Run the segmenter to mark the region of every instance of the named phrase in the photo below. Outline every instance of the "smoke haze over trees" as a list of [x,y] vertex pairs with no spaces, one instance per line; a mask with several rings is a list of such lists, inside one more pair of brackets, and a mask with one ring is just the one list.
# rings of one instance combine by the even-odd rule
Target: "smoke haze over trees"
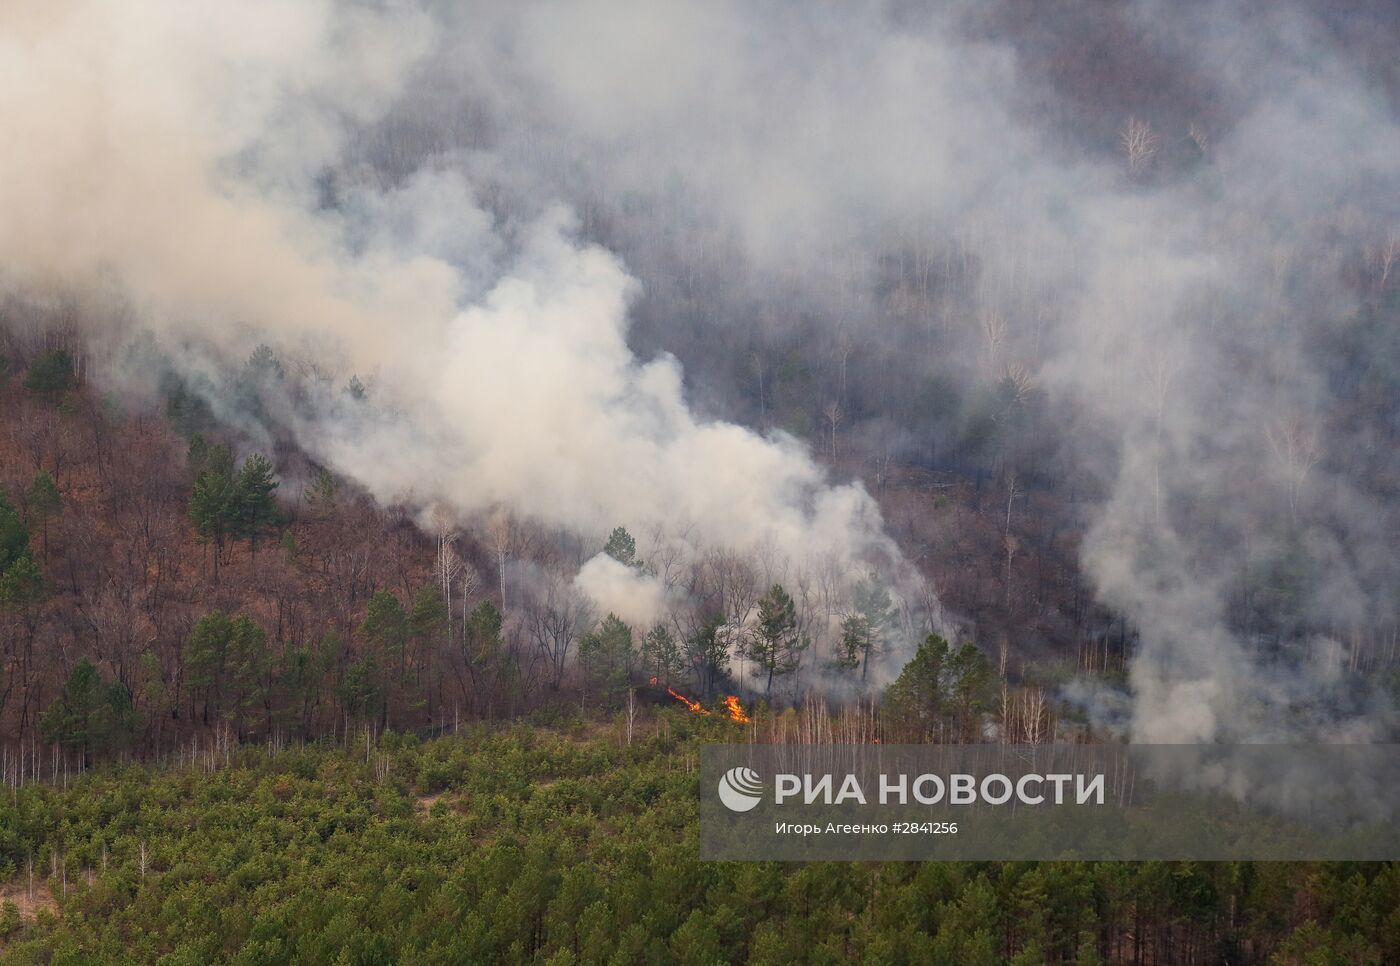
[[[67,682],[55,735],[95,714],[107,744],[129,724],[114,679],[142,709],[213,710],[251,732],[337,712],[388,723],[503,712],[520,694],[560,685],[586,640],[592,686],[619,699],[651,639],[706,692],[731,679],[756,692],[818,687],[849,696],[893,681],[930,629],[974,639],[1005,683],[1040,673],[1089,719],[1146,740],[1377,738],[1392,734],[1400,592],[1400,76],[1392,5],[1089,3],[856,4],[833,10],[800,3],[207,3],[23,0],[0,11],[0,128],[18,149],[0,154],[0,288],[6,408],[2,550],[10,716],[30,728]],[[88,617],[73,628],[53,616],[74,600]],[[76,574],[115,549],[104,580]]]

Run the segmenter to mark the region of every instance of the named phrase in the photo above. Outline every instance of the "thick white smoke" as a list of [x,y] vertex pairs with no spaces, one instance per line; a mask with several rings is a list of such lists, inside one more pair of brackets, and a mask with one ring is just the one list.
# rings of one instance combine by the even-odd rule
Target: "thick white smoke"
[[[1099,599],[1127,617],[1138,634],[1129,729],[1144,740],[1351,738],[1389,727],[1384,703],[1351,697],[1340,673],[1357,627],[1393,625],[1397,556],[1375,523],[1388,515],[1378,490],[1357,483],[1348,450],[1373,447],[1378,426],[1351,440],[1326,438],[1344,402],[1314,360],[1320,333],[1360,310],[1328,235],[1363,241],[1395,232],[1398,125],[1386,95],[1328,34],[1324,17],[1289,3],[1261,12],[1228,4],[1186,9],[1150,2],[1062,13],[1121,20],[1118,42],[1137,31],[1145,54],[1174,64],[1177,125],[1149,133],[1161,178],[1128,172],[1119,133],[1128,113],[1107,119],[1107,150],[1092,156],[1070,146],[1077,133],[1039,126],[1022,60],[1056,56],[1057,37],[1034,33],[1019,51],[985,38],[975,4],[931,12],[891,2],[830,8],[684,2],[647,6],[582,0],[526,10],[492,2],[442,10],[445,44],[408,104],[429,119],[446,103],[469,103],[492,124],[488,137],[455,137],[430,121],[392,129],[522,200],[560,189],[603,208],[597,219],[637,262],[642,277],[662,284],[702,274],[700,285],[732,285],[760,323],[775,300],[796,300],[826,333],[872,346],[895,367],[957,368],[877,347],[899,344],[877,299],[881,257],[897,251],[945,269],[950,256],[975,262],[975,287],[927,310],[929,326],[970,329],[961,369],[991,379],[1019,365],[1073,421],[1075,460],[1103,490],[1081,551]],[[1285,656],[1236,611],[1262,571],[1306,554],[1317,577],[1300,604],[1312,639],[1291,642]],[[388,171],[396,168],[372,138],[359,147]],[[1071,121],[1104,127],[1090,102]],[[1092,78],[1097,64],[1069,65]]]
[[[1387,428],[1355,414],[1361,404],[1315,361],[1340,319],[1365,323],[1345,245],[1400,230],[1395,106],[1300,4],[1191,6],[1142,2],[1090,14],[1119,20],[1116,37],[1176,66],[1180,112],[1154,133],[1159,176],[1127,172],[1116,138],[1126,116],[1103,118],[1093,102],[1069,116],[1102,137],[1052,128],[1030,61],[1067,55],[1028,26],[1023,47],[988,39],[997,4],[954,4],[938,12],[879,1],[854,5],[576,2],[356,5],[323,1],[141,3],[18,0],[0,11],[0,123],[13,150],[0,155],[0,282],[33,294],[56,286],[120,292],[143,323],[242,355],[258,337],[371,378],[375,405],[364,412],[330,400],[297,427],[302,445],[379,496],[450,506],[463,518],[501,506],[570,530],[663,529],[690,554],[715,544],[773,548],[796,568],[820,559],[897,561],[872,502],[860,487],[832,486],[798,443],[699,416],[669,355],[639,360],[629,348],[629,307],[660,290],[662,305],[719,305],[727,317],[688,317],[653,342],[699,345],[724,328],[786,324],[867,347],[893,371],[951,371],[970,383],[1021,372],[1064,414],[1067,468],[1096,492],[1081,559],[1097,595],[1138,631],[1130,728],[1145,740],[1367,735],[1387,712],[1338,688],[1343,637],[1397,620],[1393,590],[1400,578],[1385,495]],[[1268,621],[1231,609],[1284,610],[1249,589],[1297,556],[1320,577],[1288,605],[1308,630],[1281,661],[1261,658]],[[596,560],[579,577],[597,601],[642,617],[666,603],[664,588]],[[937,339],[897,341],[881,288],[883,260],[912,259],[926,290],[897,294]],[[1396,367],[1379,351],[1352,366],[1384,388]]]
[[[639,361],[627,346],[628,309],[638,286],[614,254],[579,241],[568,210],[548,203],[519,224],[496,226],[459,173],[425,171],[389,190],[358,186],[332,212],[315,207],[316,175],[339,158],[348,126],[367,123],[386,108],[432,40],[427,19],[413,8],[394,4],[378,12],[316,0],[142,4],[140,17],[115,0],[10,5],[0,15],[0,110],[9,142],[26,146],[0,158],[0,254],[7,286],[29,293],[103,285],[130,302],[135,316],[173,341],[244,354],[257,339],[326,360],[339,358],[374,381],[374,404],[295,413],[297,437],[306,450],[385,500],[408,495],[421,506],[448,507],[464,521],[498,507],[539,523],[592,534],[618,524],[673,534],[695,556],[711,547],[772,548],[792,567],[836,555],[848,568],[897,560],[872,498],[858,485],[833,486],[798,441],[695,416],[685,401],[679,367],[669,356]],[[655,577],[618,573],[597,560],[580,573],[580,585],[600,603],[640,622],[659,617],[665,590]]]

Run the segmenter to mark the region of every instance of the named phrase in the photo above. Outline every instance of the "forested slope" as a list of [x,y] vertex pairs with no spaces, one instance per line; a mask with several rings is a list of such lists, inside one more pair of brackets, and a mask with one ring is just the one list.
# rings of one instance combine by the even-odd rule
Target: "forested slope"
[[142,0],[0,0],[0,420],[0,876],[4,953],[18,961],[425,961],[1400,962],[1394,867],[1302,865],[704,865],[695,860],[695,748],[752,725],[773,741],[1338,743],[1395,741],[1400,730],[1400,22],[1394,0],[1168,3],[1152,0],[1003,0],[860,4],[460,0]]
[[64,789],[30,784],[0,800],[0,859],[10,900],[41,911],[27,919],[7,905],[0,917],[5,960],[18,963],[137,962],[457,963],[503,961],[574,963],[868,962],[952,964],[1074,962],[1384,963],[1400,957],[1400,869],[1393,865],[988,863],[866,864],[703,863],[697,860],[696,750],[701,741],[743,740],[744,727],[674,710],[637,724],[629,746],[624,721],[472,728],[427,743],[392,736],[372,745],[208,754],[168,769],[128,768],[87,775]]
[[[658,636],[548,598],[513,561],[502,585],[499,546],[511,559],[568,559],[568,538],[516,525],[511,535],[458,533],[449,556],[402,507],[381,507],[286,447],[272,445],[264,465],[243,438],[169,391],[164,412],[96,393],[76,380],[74,360],[51,350],[6,383],[4,563],[3,798],[0,802],[0,886],[6,959],[18,962],[701,962],[1385,962],[1400,953],[1400,882],[1392,865],[1217,864],[729,865],[697,861],[697,744],[750,737],[711,697],[738,690],[769,740],[797,740],[820,719],[850,740],[1042,740],[1080,732],[1020,661],[930,637],[889,690],[839,711],[817,703],[786,713],[763,702],[762,634],[731,663],[716,620]],[[891,480],[884,499],[931,517],[973,513],[977,488],[923,490]],[[791,634],[782,595],[751,595],[777,657]],[[889,606],[873,583],[853,615],[867,636]],[[623,530],[607,540],[607,553],[631,566],[646,552]],[[664,691],[668,682],[706,701],[713,714],[692,715]],[[454,579],[444,600],[443,560]]]
[[[504,514],[461,529],[413,511],[411,493],[400,503],[380,504],[260,424],[252,431],[243,416],[299,391],[306,381],[262,346],[228,376],[243,409],[220,416],[173,378],[153,402],[88,385],[78,356],[54,347],[10,366],[0,390],[0,519],[6,547],[0,566],[0,737],[6,780],[113,758],[161,758],[203,739],[286,742],[390,728],[424,733],[474,719],[498,719],[563,702],[605,712],[620,708],[629,686],[646,702],[667,701],[668,684],[703,700],[720,693],[790,705],[812,689],[844,688],[847,698],[875,698],[928,628],[910,627],[878,574],[796,572],[796,580],[771,575],[771,562],[728,550],[674,558],[647,532],[582,536]],[[1091,602],[1068,557],[1075,533],[1060,525],[1047,532],[1017,511],[1015,535],[1003,494],[969,480],[936,485],[896,463],[872,480],[901,541],[918,552],[932,606],[989,618],[967,628],[1008,693],[1048,715],[1049,689],[1077,671],[1118,679],[1124,668],[1126,630]],[[638,574],[664,579],[679,605],[650,626],[612,619],[580,592],[575,574],[599,551]],[[1049,649],[1034,632],[1012,638],[1003,628],[1024,618],[1086,639],[1077,650]],[[977,702],[979,715],[994,705],[989,687]],[[757,632],[760,612],[769,614],[769,637]],[[1017,540],[1013,569],[1003,547]],[[347,396],[362,399],[365,389],[353,382]]]

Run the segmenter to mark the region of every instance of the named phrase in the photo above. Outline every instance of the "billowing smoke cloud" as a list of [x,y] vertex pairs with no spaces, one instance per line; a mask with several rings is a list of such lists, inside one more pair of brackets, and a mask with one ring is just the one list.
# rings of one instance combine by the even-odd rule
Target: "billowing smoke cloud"
[[[882,3],[833,11],[795,5],[663,4],[642,13],[602,0],[520,12],[506,5],[473,6],[413,102],[430,118],[441,96],[491,119],[486,135],[406,120],[393,134],[424,139],[513,199],[565,192],[628,257],[661,307],[685,307],[690,290],[733,292],[707,298],[701,326],[723,332],[728,315],[763,329],[777,326],[870,345],[877,385],[912,369],[1038,387],[1066,416],[1077,465],[1102,489],[1082,553],[1100,599],[1128,617],[1138,634],[1129,729],[1142,740],[1349,738],[1380,734],[1392,723],[1384,699],[1343,672],[1383,646],[1400,570],[1393,547],[1395,460],[1376,449],[1393,410],[1365,411],[1361,395],[1395,384],[1393,363],[1342,358],[1336,346],[1357,338],[1398,217],[1394,94],[1334,37],[1327,13],[1286,4],[1260,16],[1230,4],[1185,10],[1149,2],[1076,14],[1119,21],[1116,43],[1140,31],[1138,55],[1169,80],[1136,100],[1157,115],[1130,146],[1127,109],[1102,124],[1090,104],[1083,133],[1038,125],[1032,89],[1065,38],[1026,32],[999,44],[995,14],[958,6],[935,14]],[[914,292],[881,293],[893,258],[914,262]],[[901,299],[918,327],[965,330],[967,337],[911,338]],[[1307,574],[1284,600],[1267,593],[1291,567]],[[1075,9],[1056,6],[1062,32],[1074,33]],[[362,155],[394,170],[372,137]]]
[[[911,448],[925,414],[910,387],[932,373],[967,387],[1009,381],[1053,406],[1066,466],[1096,493],[1081,558],[1098,596],[1137,630],[1129,729],[1147,741],[1371,736],[1390,725],[1384,701],[1343,672],[1395,626],[1396,532],[1395,292],[1400,281],[1395,82],[1338,39],[1325,7],[1133,3],[1113,9],[1056,4],[1060,24],[1016,27],[1016,3],[956,5],[935,13],[892,2],[848,6],[587,0],[549,4],[146,3],[138,20],[112,2],[12,3],[0,16],[0,110],[10,142],[34,147],[0,157],[0,262],[7,287],[33,292],[60,285],[119,291],[143,322],[241,354],[253,336],[342,363],[373,381],[375,406],[350,410],[334,399],[294,417],[303,446],[379,495],[448,506],[464,518],[501,506],[551,524],[597,534],[616,524],[664,528],[689,554],[711,546],[772,547],[795,568],[829,557],[899,566],[872,501],[860,487],[833,486],[797,442],[708,416],[715,411],[766,422],[766,373],[797,343],[834,347],[829,397],[852,415],[886,412]],[[1109,19],[1153,90],[1076,89],[1075,16]],[[596,560],[578,578],[600,604],[644,612],[665,606],[665,588]],[[759,406],[744,408],[717,359],[751,355]],[[1128,158],[1125,123],[1133,109],[1152,117]],[[868,371],[846,376],[852,345]]]
[[[380,11],[319,2],[240,4],[152,3],[138,19],[117,3],[76,0],[3,14],[4,112],[9,137],[34,149],[8,153],[0,168],[0,255],[9,285],[23,292],[103,285],[129,301],[136,316],[184,347],[186,369],[198,371],[211,351],[244,352],[256,338],[322,358],[342,358],[375,385],[374,406],[331,400],[285,413],[303,447],[384,499],[403,497],[468,518],[501,507],[534,522],[593,534],[619,522],[666,534],[695,557],[713,547],[768,548],[790,567],[836,555],[849,568],[898,563],[874,502],[859,485],[833,485],[796,439],[696,417],[685,402],[679,365],[668,355],[640,361],[627,346],[628,309],[638,286],[615,255],[579,240],[572,215],[553,202],[498,226],[459,172],[423,170],[389,189],[354,184],[332,210],[316,206],[318,178],[339,160],[346,131],[382,114],[432,39],[429,23],[417,10],[396,6]],[[578,578],[599,604],[639,621],[657,619],[665,590],[659,579],[594,560]]]
[[[0,203],[5,214],[0,247],[9,284],[37,289],[114,281],[156,326],[199,325],[208,334],[232,338],[235,325],[336,329],[362,339],[384,338],[380,321],[408,307],[394,303],[426,281],[428,291],[443,295],[444,281],[414,262],[376,266],[373,279],[347,275],[332,233],[297,204],[298,180],[334,156],[339,141],[332,118],[381,109],[409,63],[427,47],[425,20],[339,14],[325,3],[148,4],[139,17],[119,3],[74,2],[6,4],[0,42],[6,134],[19,149],[0,160]],[[387,304],[360,304],[356,285]]]
[[615,614],[635,627],[651,627],[663,617],[674,604],[668,601],[664,585],[635,568],[629,567],[602,553],[586,562],[580,570],[575,583],[601,609]]

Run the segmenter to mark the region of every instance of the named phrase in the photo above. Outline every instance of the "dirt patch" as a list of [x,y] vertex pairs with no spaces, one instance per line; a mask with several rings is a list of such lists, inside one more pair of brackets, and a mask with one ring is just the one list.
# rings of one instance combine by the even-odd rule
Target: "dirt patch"
[[15,880],[0,885],[0,905],[7,901],[14,903],[23,918],[32,920],[41,909],[58,916],[58,903],[47,885],[36,877],[32,897],[26,879]]
[[428,795],[420,796],[416,799],[416,806],[418,810],[425,812],[430,812],[434,805],[440,801],[447,800],[449,805],[452,804],[447,792],[440,792]]

